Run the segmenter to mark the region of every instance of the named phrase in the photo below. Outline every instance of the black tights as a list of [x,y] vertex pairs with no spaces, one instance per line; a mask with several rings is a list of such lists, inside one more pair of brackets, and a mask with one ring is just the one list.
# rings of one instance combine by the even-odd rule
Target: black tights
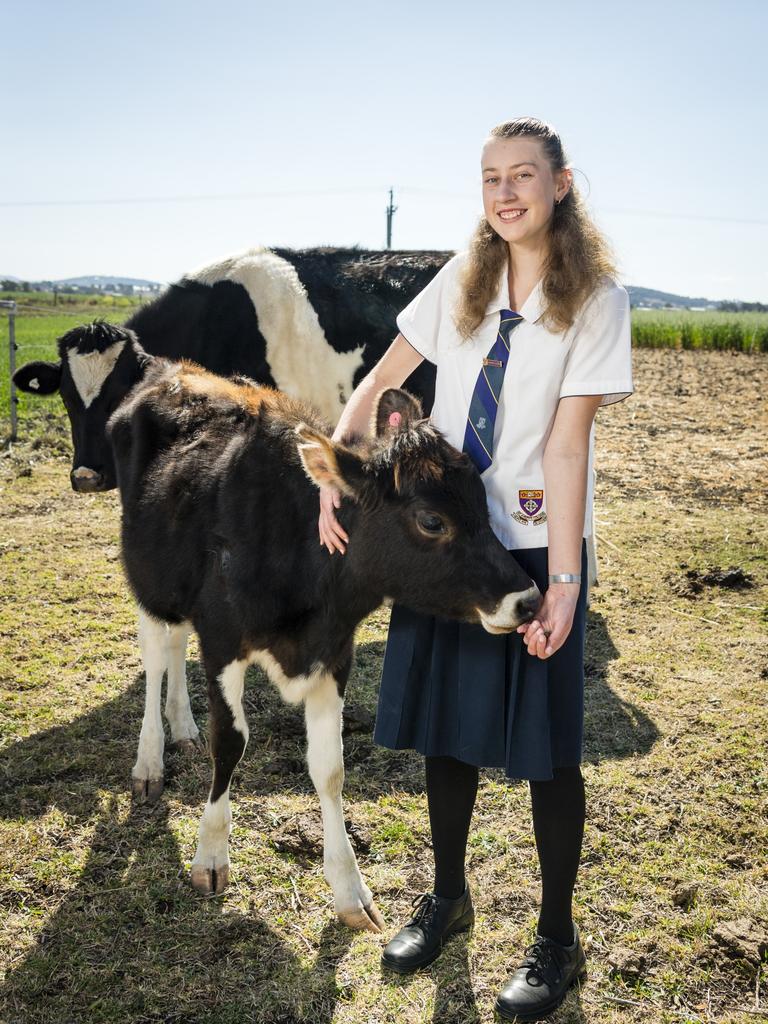
[[[542,877],[542,898],[538,926],[538,933],[563,944],[570,944],[573,936],[572,896],[580,859],[585,817],[585,797],[583,777],[579,766],[555,768],[553,780],[530,782],[534,831]],[[427,795],[435,861],[435,891],[437,895],[456,898],[463,892],[465,855],[470,823],[478,786],[478,768],[450,757],[425,757]]]

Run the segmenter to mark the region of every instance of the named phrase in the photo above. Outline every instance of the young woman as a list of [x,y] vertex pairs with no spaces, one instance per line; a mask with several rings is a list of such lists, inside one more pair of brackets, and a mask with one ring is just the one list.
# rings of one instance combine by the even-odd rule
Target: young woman
[[[570,985],[585,975],[585,956],[572,915],[572,895],[580,859],[586,799],[581,771],[587,535],[591,534],[594,422],[596,409],[632,394],[629,299],[619,283],[605,242],[585,211],[558,136],[552,126],[528,117],[495,126],[481,149],[483,215],[466,251],[456,254],[396,319],[400,334],[350,398],[333,437],[367,430],[374,397],[385,387],[399,386],[425,357],[438,367],[432,422],[476,463],[485,486],[492,529],[541,589],[543,599],[535,619],[509,635],[491,635],[477,625],[433,619],[394,605],[391,615],[374,738],[387,748],[413,748],[425,755],[426,788],[435,861],[434,890],[419,897],[414,915],[384,949],[383,964],[403,974],[426,965],[438,956],[447,937],[472,925],[475,916],[464,870],[467,837],[478,784],[478,766],[502,766],[510,779],[529,779],[534,830],[542,877],[542,897],[536,938],[498,996],[496,1008],[505,1018],[536,1019],[560,1005]],[[334,515],[340,494],[325,488],[320,495],[319,537],[331,553],[344,551],[349,538]]]

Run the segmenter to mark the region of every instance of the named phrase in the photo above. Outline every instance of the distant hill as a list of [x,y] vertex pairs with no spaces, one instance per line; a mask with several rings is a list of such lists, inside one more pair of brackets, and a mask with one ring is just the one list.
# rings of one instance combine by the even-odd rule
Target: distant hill
[[[91,288],[102,291],[111,289],[122,290],[129,288],[157,292],[163,287],[161,283],[149,280],[118,276],[100,275],[85,275],[65,279],[28,282],[34,290],[51,290],[55,287],[62,288],[84,290]],[[701,297],[683,296],[640,286],[626,285],[632,307],[649,308],[661,308],[668,306],[675,308],[693,308],[716,309],[719,301]],[[20,283],[23,280],[13,275],[0,275],[0,281],[5,280]]]
[[692,307],[717,309],[717,302],[703,297],[691,297],[678,295],[644,287],[627,285],[626,289],[630,297],[630,302],[633,307],[639,307],[660,308],[666,306],[671,306],[677,308],[687,308]]
[[81,288],[92,287],[103,289],[111,284],[118,285],[128,285],[138,288],[146,288],[155,289],[161,287],[160,283],[144,279],[137,279],[128,277],[101,275],[85,275],[83,276],[57,280],[43,283],[60,286],[69,286]]
[[33,281],[24,280],[12,275],[0,275],[0,282],[8,282],[11,287],[18,286],[18,290],[29,292],[44,292],[57,291],[64,294],[114,293],[128,294],[141,293],[158,293],[163,287],[161,283],[148,280],[129,277],[101,275],[86,275],[56,280],[48,279]]

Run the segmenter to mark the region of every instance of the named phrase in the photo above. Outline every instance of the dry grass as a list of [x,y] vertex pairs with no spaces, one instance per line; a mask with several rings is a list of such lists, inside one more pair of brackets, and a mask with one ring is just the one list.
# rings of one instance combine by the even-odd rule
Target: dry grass
[[[117,560],[117,498],[71,494],[64,456],[21,446],[2,461],[0,551],[2,784],[0,799],[1,1020],[18,1024],[162,1022],[169,1024],[456,1022],[490,1021],[496,992],[532,934],[538,910],[538,873],[526,785],[508,785],[499,771],[484,771],[470,843],[469,871],[479,915],[472,937],[456,937],[433,967],[410,978],[391,978],[378,967],[382,939],[337,926],[322,873],[317,804],[304,768],[301,711],[285,707],[256,671],[246,697],[252,739],[233,786],[232,885],[223,898],[197,898],[185,877],[210,776],[206,759],[168,754],[167,790],[156,807],[132,806],[127,790],[142,710],[142,685],[131,607]],[[589,614],[585,769],[589,816],[575,910],[587,950],[591,978],[579,995],[572,994],[553,1020],[597,1024],[700,1021],[742,1024],[768,1017],[768,964],[731,956],[716,939],[717,925],[743,917],[768,933],[767,727],[765,428],[757,423],[760,396],[768,390],[768,357],[640,350],[635,357],[638,394],[600,415],[598,509],[602,579]],[[403,919],[413,896],[430,884],[429,836],[420,757],[374,747],[367,728],[346,737],[346,802],[362,867],[393,932]],[[348,703],[372,713],[388,613],[380,610],[363,625]],[[754,584],[738,590],[701,582],[712,567],[739,566]],[[192,704],[199,724],[205,723],[205,686],[190,651]]]

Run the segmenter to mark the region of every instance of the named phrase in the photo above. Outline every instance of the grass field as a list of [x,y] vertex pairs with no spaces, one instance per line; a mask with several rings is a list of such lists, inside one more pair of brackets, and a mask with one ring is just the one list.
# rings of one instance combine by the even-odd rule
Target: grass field
[[146,300],[146,295],[132,295],[128,296],[97,293],[90,294],[80,293],[62,293],[30,291],[6,291],[0,289],[0,300],[11,300],[16,302],[19,310],[27,313],[62,313],[67,312],[82,313],[85,318],[99,316],[120,318],[126,316]]
[[744,352],[768,352],[768,314],[756,312],[737,313],[725,312],[702,312],[670,309],[657,311],[635,310],[632,317],[633,343],[635,347],[665,348],[699,350],[734,350]]
[[[747,353],[768,352],[768,313],[742,313],[690,312],[683,310],[635,310],[632,317],[633,345],[637,348],[660,348],[680,350],[732,350]],[[52,296],[45,293],[0,293],[20,299],[30,296],[44,305],[34,310],[21,308],[16,320],[17,366],[34,359],[56,359],[56,339],[69,329],[99,316],[121,323],[141,302],[139,298],[93,296],[96,306],[72,304],[65,312],[51,304]],[[52,433],[67,433],[60,402],[42,402],[36,397],[17,393],[17,408],[21,434],[28,438],[36,437],[53,439]],[[0,309],[0,436],[6,436],[10,417],[10,382],[8,370],[8,349],[7,318]],[[59,296],[68,299],[81,299],[76,296]]]
[[[168,753],[165,792],[157,806],[132,805],[128,789],[143,707],[143,683],[134,634],[134,613],[120,569],[116,494],[79,496],[69,491],[67,450],[21,443],[0,459],[0,713],[2,792],[0,796],[0,1020],[5,1024],[242,1024],[373,1024],[490,1022],[496,992],[533,936],[540,886],[527,787],[484,769],[470,842],[468,871],[479,915],[473,935],[454,938],[434,966],[409,978],[390,977],[378,966],[382,943],[402,924],[413,898],[431,884],[429,836],[421,758],[375,747],[370,732],[388,613],[380,609],[361,626],[348,704],[356,713],[346,736],[345,807],[361,866],[388,923],[384,937],[350,932],[336,924],[322,870],[319,809],[304,766],[301,711],[285,706],[258,671],[251,671],[245,699],[252,737],[233,784],[232,882],[222,897],[200,899],[186,878],[210,777],[207,758]],[[587,950],[589,981],[553,1017],[557,1024],[744,1023],[768,1018],[768,772],[767,767],[768,587],[765,427],[757,413],[768,385],[768,357],[735,353],[640,350],[635,355],[636,395],[598,415],[597,509],[601,578],[588,615],[585,752],[587,824],[574,908]],[[189,655],[192,703],[198,724],[206,728],[206,693],[193,648]]]

